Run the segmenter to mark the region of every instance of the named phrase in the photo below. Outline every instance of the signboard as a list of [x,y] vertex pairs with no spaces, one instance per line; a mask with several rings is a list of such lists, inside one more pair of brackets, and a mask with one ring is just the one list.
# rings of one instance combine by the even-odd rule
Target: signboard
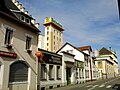
[[77,61],[76,64],[77,62],[77,67],[82,68],[84,68],[84,63],[82,62]]
[[50,54],[44,53],[43,57],[42,58],[42,59],[45,63],[54,64],[62,65],[62,57],[58,57]]
[[16,53],[3,51],[0,50],[0,56],[6,57],[15,58],[17,57],[17,54]]

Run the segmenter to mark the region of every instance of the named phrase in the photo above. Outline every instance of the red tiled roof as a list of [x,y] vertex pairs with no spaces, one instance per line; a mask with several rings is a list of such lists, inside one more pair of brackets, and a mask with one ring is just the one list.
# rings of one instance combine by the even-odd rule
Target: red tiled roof
[[88,50],[92,51],[91,46],[84,46],[77,48],[82,51],[87,50]]

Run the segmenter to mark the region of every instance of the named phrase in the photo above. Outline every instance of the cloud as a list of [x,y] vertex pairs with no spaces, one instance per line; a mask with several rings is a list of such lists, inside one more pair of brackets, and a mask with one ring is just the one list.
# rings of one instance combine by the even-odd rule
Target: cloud
[[117,1],[115,0],[68,0],[34,0],[20,0],[25,6],[26,9],[30,12],[37,21],[38,22],[40,22],[40,29],[43,33],[44,35],[44,26],[42,25],[44,21],[45,17],[49,17],[49,16],[54,18],[62,24],[65,30],[63,34],[64,34],[64,42],[69,42],[74,45],[76,46],[87,45],[92,45],[94,49],[95,48],[106,47],[112,47],[119,51],[117,52],[120,54],[119,50],[120,46],[119,39],[120,41],[120,21],[118,20],[118,16]]

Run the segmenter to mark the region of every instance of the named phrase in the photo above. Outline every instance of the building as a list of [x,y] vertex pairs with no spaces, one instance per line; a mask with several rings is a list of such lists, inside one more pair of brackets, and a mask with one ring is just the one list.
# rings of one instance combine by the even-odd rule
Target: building
[[[86,78],[84,77],[86,77],[85,70],[85,55],[87,55],[87,54],[81,51],[77,48],[69,43],[65,43],[57,52],[58,54],[63,55],[63,59],[62,57],[63,60],[62,71],[63,69],[62,73],[63,77],[62,81],[63,79],[63,83],[64,85],[71,84],[82,83],[86,82]],[[67,77],[68,75],[69,77],[69,78]],[[65,73],[68,72],[70,73]]]
[[37,49],[40,51],[40,55],[41,55],[39,59],[37,60],[39,60],[38,69],[39,73],[38,71],[39,74],[38,83],[40,83],[40,85],[41,89],[39,90],[45,90],[54,88],[62,86],[62,77],[61,72],[62,74],[62,56],[58,54],[51,52],[41,49]]
[[118,76],[118,63],[116,53],[114,52],[113,51],[111,48],[109,50],[103,47],[102,49],[98,51],[97,49],[94,54],[95,54],[95,59],[96,57],[95,62],[95,64],[99,70],[101,74],[99,75],[101,75],[100,78],[110,78]]
[[63,32],[64,30],[61,24],[59,23],[54,19],[50,17],[47,17],[45,20],[44,24],[45,28],[45,39],[44,43],[45,41],[44,45],[44,49],[48,51],[55,52],[62,47],[63,41]]
[[84,52],[85,54],[86,52],[85,57],[85,63],[84,61],[85,65],[84,68],[85,66],[85,70],[86,78],[85,76],[86,80],[85,78],[86,81],[95,80],[99,78],[99,74],[98,69],[95,64],[94,61],[94,59],[92,55],[92,50],[91,46],[81,46],[83,47],[79,47],[78,49]]
[[38,41],[37,43],[38,37],[39,29],[37,28],[38,24],[36,24],[32,21],[36,21],[29,15],[29,13],[25,11],[24,7],[18,1],[14,0],[1,0],[0,3],[0,79],[0,90],[35,90],[37,89],[36,84],[37,76],[37,72],[36,68],[37,64],[35,53],[37,51],[37,47]]

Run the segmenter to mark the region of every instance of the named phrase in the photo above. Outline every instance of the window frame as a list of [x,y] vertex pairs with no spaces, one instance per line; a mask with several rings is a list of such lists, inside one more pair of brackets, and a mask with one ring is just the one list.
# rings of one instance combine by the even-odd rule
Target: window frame
[[[25,50],[29,51],[27,50],[32,51],[32,42],[33,36],[29,34],[25,34]],[[27,37],[30,38],[30,42],[29,43],[30,45],[27,45],[27,41]],[[27,46],[28,46],[30,47],[28,48]]]
[[49,65],[49,80],[54,80],[54,65]]
[[[47,76],[46,73],[47,75],[46,64],[41,64],[41,75],[40,73],[41,77],[40,75],[41,80],[47,80]],[[42,68],[43,65],[44,68]]]
[[[7,48],[7,46],[12,46],[13,45],[13,41],[14,33],[16,30],[16,29],[8,25],[4,24],[3,25],[4,35],[3,46],[4,44]],[[6,36],[7,28],[9,32],[10,30],[12,33],[12,38],[10,35],[11,39],[9,44],[5,43],[6,41]],[[7,36],[7,38],[8,38],[8,37]]]
[[60,77],[61,71],[61,67],[60,66],[56,66],[56,74],[57,80],[61,80],[61,75]]

